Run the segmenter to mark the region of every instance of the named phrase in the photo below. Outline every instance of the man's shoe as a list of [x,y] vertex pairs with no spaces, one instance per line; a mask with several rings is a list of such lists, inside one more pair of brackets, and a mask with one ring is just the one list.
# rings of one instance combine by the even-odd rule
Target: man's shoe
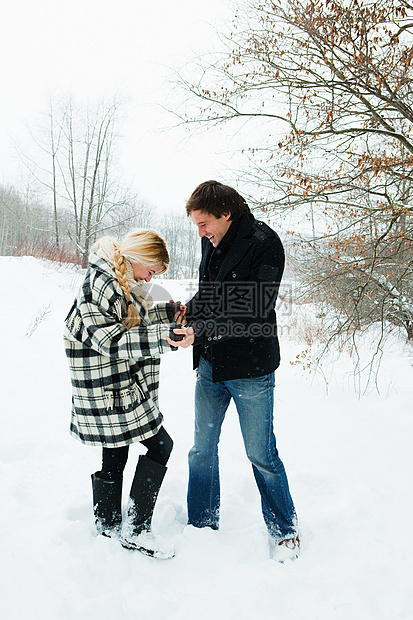
[[270,551],[272,559],[282,563],[289,560],[291,561],[297,559],[299,555],[300,551],[300,539],[298,535],[294,536],[296,537],[280,540],[270,537]]

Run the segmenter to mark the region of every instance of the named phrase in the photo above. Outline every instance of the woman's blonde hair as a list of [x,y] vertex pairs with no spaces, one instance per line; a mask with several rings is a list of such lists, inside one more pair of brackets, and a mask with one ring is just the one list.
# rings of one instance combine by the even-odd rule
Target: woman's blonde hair
[[139,315],[131,300],[131,292],[127,274],[127,266],[125,259],[148,268],[162,263],[163,269],[157,273],[163,273],[167,270],[169,263],[169,256],[165,242],[161,236],[155,231],[151,229],[134,229],[127,234],[120,243],[110,237],[100,238],[94,247],[100,248],[107,254],[109,254],[109,248],[113,248],[110,257],[118,281],[125,295],[128,305],[128,314],[122,324],[128,329],[139,325],[140,321]]

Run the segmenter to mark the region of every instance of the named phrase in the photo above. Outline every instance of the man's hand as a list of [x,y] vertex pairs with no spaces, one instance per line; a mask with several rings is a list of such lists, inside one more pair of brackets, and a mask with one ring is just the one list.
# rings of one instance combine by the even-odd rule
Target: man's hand
[[192,327],[184,327],[178,328],[173,329],[174,334],[183,335],[183,340],[175,341],[168,337],[166,338],[168,342],[171,346],[177,347],[181,347],[186,348],[190,346],[194,343],[195,337],[194,331]]

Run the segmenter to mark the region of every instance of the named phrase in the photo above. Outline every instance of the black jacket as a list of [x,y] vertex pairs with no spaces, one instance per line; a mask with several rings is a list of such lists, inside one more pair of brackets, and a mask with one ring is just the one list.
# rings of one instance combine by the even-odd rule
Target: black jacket
[[[193,349],[194,370],[198,366],[201,353],[211,361],[214,381],[261,376],[273,372],[280,364],[280,357],[276,323],[275,304],[284,268],[285,256],[280,238],[268,225],[255,219],[249,208],[236,223],[236,234],[230,229],[215,250],[207,237],[202,237],[202,256],[199,273],[199,290],[187,305],[187,322],[194,327],[196,337]],[[209,280],[211,255],[216,265],[215,254],[220,246],[224,247],[227,235],[232,239],[213,281]]]

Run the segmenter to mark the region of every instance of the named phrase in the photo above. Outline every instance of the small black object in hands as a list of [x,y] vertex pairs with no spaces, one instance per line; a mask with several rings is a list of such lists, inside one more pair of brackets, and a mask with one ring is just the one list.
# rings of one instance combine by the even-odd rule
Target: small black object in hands
[[178,328],[182,328],[183,326],[179,324],[177,324],[176,327],[170,329],[170,339],[176,342],[181,341],[185,338],[185,335],[183,334],[176,334],[173,330],[173,329]]

